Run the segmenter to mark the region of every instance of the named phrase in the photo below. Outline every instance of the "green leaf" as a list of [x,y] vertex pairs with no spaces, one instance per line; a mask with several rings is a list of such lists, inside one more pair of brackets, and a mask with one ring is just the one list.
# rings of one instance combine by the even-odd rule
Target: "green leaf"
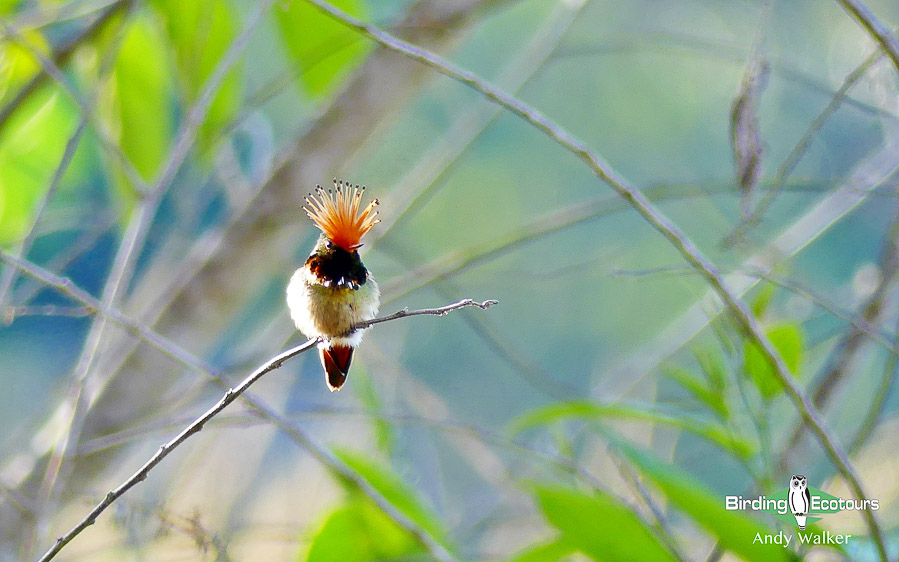
[[[152,0],[152,4],[157,10],[163,20],[174,51],[175,63],[186,98],[189,103],[196,101],[209,77],[237,34],[238,20],[231,2],[224,0],[196,0],[188,2],[181,0]],[[241,69],[238,63],[226,76],[211,105],[199,132],[199,145],[202,152],[215,143],[218,134],[234,117],[239,109],[242,95]]]
[[[288,53],[301,72],[299,80],[308,95],[314,97],[322,97],[332,92],[361,60],[370,47],[357,33],[322,13],[310,4],[301,0],[293,0],[287,6],[275,11],[282,39]],[[335,0],[332,5],[354,16],[365,19],[364,3],[359,0]]]
[[[391,504],[399,511],[426,530],[433,538],[445,547],[449,548],[446,538],[447,533],[437,516],[421,502],[412,489],[394,473],[386,468],[357,453],[345,450],[336,451],[337,456],[352,469],[360,475]],[[350,492],[359,492],[350,486]]]
[[707,406],[712,411],[722,418],[727,418],[727,409],[722,395],[716,393],[709,389],[704,381],[695,376],[685,369],[681,367],[672,365],[664,368],[662,372],[666,376],[679,384],[683,387],[698,400]]
[[75,110],[64,95],[51,89],[44,89],[29,97],[13,115],[0,134],[0,245],[7,246],[23,237],[31,227],[38,202],[45,193],[60,161],[77,121]]
[[41,68],[40,63],[31,53],[32,48],[44,54],[49,54],[49,44],[40,32],[33,30],[23,30],[18,33],[31,49],[25,48],[17,42],[7,38],[0,39],[0,102],[6,102],[17,93],[19,87],[32,78]]
[[772,283],[762,282],[751,304],[751,308],[753,315],[757,318],[763,317],[769,306],[775,293],[775,285]]
[[[146,181],[153,181],[168,153],[172,133],[171,102],[171,72],[165,63],[167,59],[164,39],[147,18],[138,18],[129,27],[122,39],[121,47],[113,68],[112,99],[113,115],[107,117],[112,119],[118,134],[121,148],[140,176]],[[116,167],[114,182],[121,206],[126,210],[126,218],[138,195],[137,186],[132,185],[120,167]]]
[[671,409],[666,410],[648,405],[629,403],[602,404],[583,401],[570,401],[551,404],[520,416],[511,422],[509,431],[514,434],[538,426],[542,426],[568,418],[593,419],[620,419],[648,421],[667,425],[693,433],[707,440],[726,451],[740,458],[748,458],[754,451],[754,445],[749,441],[733,435],[724,428],[688,414]]
[[360,497],[351,500],[331,513],[313,538],[304,560],[312,562],[325,561],[367,562],[371,560],[384,560],[424,553],[423,549],[408,532],[388,517],[371,502]]
[[544,562],[561,560],[565,559],[577,551],[576,547],[561,539],[559,540],[539,544],[529,547],[515,555],[511,562]]
[[661,492],[673,505],[688,515],[717,539],[722,547],[747,560],[772,561],[796,559],[794,555],[777,545],[752,544],[757,533],[767,534],[773,531],[742,512],[725,510],[725,496],[713,492],[689,475],[673,465],[662,462],[649,453],[636,448],[625,441],[615,438],[611,438],[620,452],[624,454]]
[[541,487],[536,490],[537,499],[546,518],[552,525],[561,531],[560,543],[574,548],[596,560],[659,560],[675,560],[671,554],[633,511],[613,497],[603,493],[588,495],[570,489]]
[[[776,377],[774,367],[763,354],[761,349],[756,343],[746,340],[744,344],[744,359],[745,369],[749,373],[764,399],[769,400],[779,394],[783,389],[781,381]],[[801,359],[803,340],[800,326],[795,323],[787,323],[774,326],[765,331],[767,336],[784,361],[786,365],[793,375],[797,375]]]
[[692,350],[694,356],[699,364],[709,383],[709,387],[714,394],[719,395],[723,394],[727,381],[727,368],[724,359],[720,353],[713,349],[704,347],[697,347]]

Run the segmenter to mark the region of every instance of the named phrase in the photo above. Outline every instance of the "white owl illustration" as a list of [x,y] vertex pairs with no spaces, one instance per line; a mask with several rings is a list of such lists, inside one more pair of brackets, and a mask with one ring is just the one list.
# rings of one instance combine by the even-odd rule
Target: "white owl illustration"
[[806,517],[809,511],[811,502],[810,499],[810,493],[807,486],[807,478],[803,475],[792,475],[790,482],[788,497],[789,505],[792,513],[795,517],[800,530],[805,530],[806,526]]

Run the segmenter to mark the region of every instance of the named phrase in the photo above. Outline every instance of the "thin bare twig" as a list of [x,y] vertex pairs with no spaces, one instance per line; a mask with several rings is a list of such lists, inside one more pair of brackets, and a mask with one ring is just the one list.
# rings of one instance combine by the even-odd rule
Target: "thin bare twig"
[[[758,346],[766,360],[774,367],[773,372],[805,423],[809,425],[837,469],[844,477],[857,497],[865,497],[864,489],[855,470],[842,447],[815,407],[792,376],[784,361],[747,307],[727,285],[715,266],[708,260],[685,234],[656,208],[637,188],[631,185],[583,142],[535,109],[521,101],[511,97],[484,81],[474,74],[426,50],[399,39],[342,11],[323,0],[306,0],[322,12],[352,28],[389,49],[402,54],[470,87],[523,119],[584,162],[597,177],[609,185],[678,250],[685,260],[697,269],[731,312],[740,327]],[[865,511],[864,516],[882,559],[888,559],[881,529],[871,511]]]
[[161,446],[157,452],[136,472],[118,487],[108,493],[100,503],[71,530],[57,539],[54,545],[38,560],[45,562],[52,559],[73,539],[85,529],[94,523],[99,515],[127,491],[140,482],[146,479],[150,471],[178,446],[203,428],[204,424],[235,400],[251,385],[269,372],[280,367],[287,360],[313,348],[319,342],[313,339],[286,351],[273,358],[261,366],[236,387],[230,390],[212,407],[172,439]]
[[353,329],[353,331],[367,328],[376,324],[402,318],[420,315],[433,315],[444,316],[453,311],[462,308],[473,306],[482,309],[486,309],[499,303],[495,300],[487,300],[480,303],[471,299],[463,299],[454,303],[442,307],[416,310],[411,311],[407,308],[387,316],[357,323]]
[[[234,401],[252,385],[268,373],[279,368],[288,360],[313,348],[319,343],[320,339],[310,339],[302,344],[281,353],[263,364],[236,386],[228,390],[220,400],[173,438],[167,442],[129,478],[116,488],[108,493],[83,519],[68,532],[57,539],[53,546],[40,558],[40,562],[50,561],[75,537],[95,522],[99,515],[130,489],[147,478],[149,472],[176,448],[193,435],[202,430],[205,424]],[[487,309],[498,301],[489,300],[479,303],[471,299],[464,299],[455,303],[440,307],[410,311],[406,309],[390,315],[358,323],[355,329],[364,329],[375,324],[418,315],[432,315],[443,316],[452,311],[471,306]],[[414,526],[410,530],[423,545],[436,557],[441,560],[451,560],[452,557],[446,549],[427,533]]]

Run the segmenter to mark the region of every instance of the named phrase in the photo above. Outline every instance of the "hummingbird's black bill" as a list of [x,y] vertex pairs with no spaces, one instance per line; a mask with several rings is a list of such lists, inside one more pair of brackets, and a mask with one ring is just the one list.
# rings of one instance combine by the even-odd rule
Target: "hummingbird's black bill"
[[326,379],[329,388],[332,392],[340,389],[346,380],[353,356],[354,348],[347,346],[334,345],[328,348],[320,348],[320,359],[325,371]]

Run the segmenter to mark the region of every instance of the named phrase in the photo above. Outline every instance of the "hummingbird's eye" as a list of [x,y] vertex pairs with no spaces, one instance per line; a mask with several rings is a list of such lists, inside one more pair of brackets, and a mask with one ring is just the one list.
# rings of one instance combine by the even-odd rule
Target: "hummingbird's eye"
[[332,250],[334,249],[334,246],[332,242],[328,241],[327,244],[327,249]]

